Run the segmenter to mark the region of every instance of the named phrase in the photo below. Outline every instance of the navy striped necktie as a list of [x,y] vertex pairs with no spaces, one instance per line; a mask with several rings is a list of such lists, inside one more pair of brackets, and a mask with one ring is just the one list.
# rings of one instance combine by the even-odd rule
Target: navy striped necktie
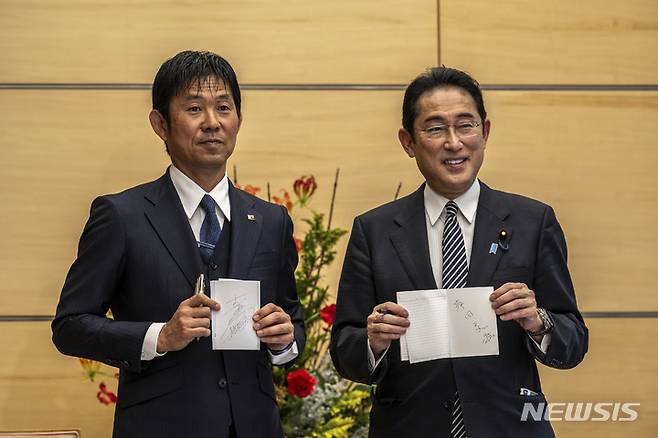
[[221,233],[221,229],[216,212],[216,204],[212,196],[205,194],[200,203],[201,208],[205,211],[205,217],[202,224],[200,232],[200,238],[198,244],[202,258],[205,264],[208,264],[213,254]]
[[[463,235],[460,228],[457,218],[458,207],[454,201],[450,201],[445,205],[446,215],[442,240],[442,286],[444,289],[455,288],[461,288],[466,286],[468,270],[468,266]],[[467,438],[460,400],[458,391],[456,392],[453,406],[450,438]]]

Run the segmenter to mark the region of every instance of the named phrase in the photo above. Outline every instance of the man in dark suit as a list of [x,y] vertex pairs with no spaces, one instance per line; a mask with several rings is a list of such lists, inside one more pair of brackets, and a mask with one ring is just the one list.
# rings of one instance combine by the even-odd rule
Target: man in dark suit
[[[544,403],[535,360],[554,368],[572,368],[582,361],[588,346],[588,331],[579,312],[567,264],[565,238],[551,207],[534,200],[491,189],[477,179],[491,126],[477,82],[459,69],[433,68],[417,77],[407,88],[403,104],[403,125],[398,137],[406,153],[415,160],[426,182],[414,193],[355,218],[340,282],[330,350],[338,373],[352,380],[375,385],[371,415],[370,435],[374,437],[468,437],[472,438],[511,437],[553,437],[553,431],[548,421],[521,421],[524,402]],[[499,355],[436,360],[411,364],[401,360],[399,339],[410,323],[408,311],[395,303],[397,291],[458,287],[493,286],[490,302],[497,316]]]
[[[283,437],[271,373],[271,364],[286,365],[302,353],[305,338],[302,315],[296,292],[294,273],[297,262],[291,221],[284,208],[272,205],[235,188],[226,176],[226,161],[233,152],[242,117],[240,91],[235,73],[227,61],[211,52],[181,52],[162,65],[153,83],[153,108],[149,117],[153,129],[164,142],[172,164],[161,178],[117,194],[98,197],[92,204],[90,216],[80,239],[78,256],[66,279],[52,326],[54,343],[62,353],[98,360],[120,368],[119,387],[114,426],[114,437]],[[210,310],[222,312],[219,304],[203,294],[193,295],[196,278],[203,273],[208,279],[227,278],[260,281],[261,307],[253,316],[254,329],[261,342],[260,351],[223,351],[211,349]],[[114,319],[105,317],[110,308]]]

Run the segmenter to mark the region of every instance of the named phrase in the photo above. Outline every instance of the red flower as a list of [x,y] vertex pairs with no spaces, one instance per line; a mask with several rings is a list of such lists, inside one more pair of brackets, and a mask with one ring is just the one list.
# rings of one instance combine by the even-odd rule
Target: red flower
[[296,251],[298,254],[301,250],[302,244],[302,240],[298,238],[294,237],[295,247],[296,247]]
[[292,202],[289,194],[286,190],[282,189],[281,188],[281,192],[283,192],[283,196],[282,197],[272,196],[272,201],[276,204],[284,206],[288,211],[291,211],[293,207],[293,203]]
[[316,379],[304,369],[300,369],[287,374],[287,383],[288,393],[302,398],[306,397],[312,393],[315,389]]
[[331,305],[324,306],[320,311],[320,316],[328,325],[332,325],[334,321],[336,306],[336,304],[329,304]]
[[99,390],[96,395],[99,402],[103,404],[108,405],[112,403],[116,403],[118,397],[112,392],[108,390],[104,382],[99,383]]
[[301,205],[305,205],[307,201],[311,198],[317,188],[317,184],[313,175],[305,175],[294,181],[293,186],[293,190],[298,198]]

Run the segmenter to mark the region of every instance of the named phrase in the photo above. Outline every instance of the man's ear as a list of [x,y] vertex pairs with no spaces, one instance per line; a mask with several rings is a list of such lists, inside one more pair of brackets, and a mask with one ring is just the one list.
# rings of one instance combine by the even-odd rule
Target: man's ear
[[487,141],[490,133],[491,127],[491,123],[489,119],[488,119],[484,121],[483,126],[483,138],[485,142]]
[[153,130],[166,144],[168,137],[168,127],[167,123],[165,119],[159,111],[152,109],[149,115],[149,120]]
[[404,128],[400,128],[398,132],[398,138],[404,150],[410,158],[415,158],[415,152],[413,148],[414,142],[412,135]]

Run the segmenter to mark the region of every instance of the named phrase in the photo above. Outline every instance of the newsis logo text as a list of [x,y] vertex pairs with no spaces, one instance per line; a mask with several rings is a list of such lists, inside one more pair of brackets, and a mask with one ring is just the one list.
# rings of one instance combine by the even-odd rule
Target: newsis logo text
[[633,402],[556,402],[549,403],[541,402],[537,403],[525,402],[521,416],[521,421],[571,421],[575,422],[594,421],[614,421],[627,422],[636,421],[639,416],[638,409],[641,403]]

